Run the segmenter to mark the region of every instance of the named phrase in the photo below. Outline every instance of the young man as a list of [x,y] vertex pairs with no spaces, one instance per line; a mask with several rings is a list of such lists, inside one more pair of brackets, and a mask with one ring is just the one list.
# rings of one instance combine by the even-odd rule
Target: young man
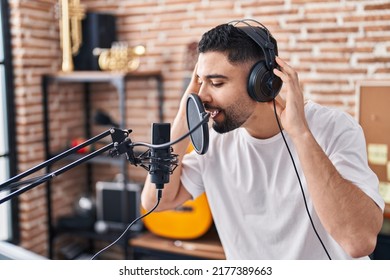
[[[193,153],[184,155],[190,140],[179,142],[173,148],[183,161],[170,177],[170,183],[165,186],[158,210],[171,209],[206,192],[217,230],[228,259],[340,259],[365,258],[374,250],[377,236],[382,224],[384,203],[378,192],[378,179],[367,165],[365,139],[361,127],[348,114],[323,107],[312,102],[305,102],[299,83],[298,76],[294,69],[281,59],[276,57],[279,70],[275,68],[272,72],[283,81],[285,95],[276,97],[275,107],[288,145],[296,165],[296,172],[276,120],[273,102],[257,102],[248,95],[247,86],[249,73],[253,65],[264,58],[261,48],[239,28],[230,24],[222,24],[205,33],[199,43],[199,58],[190,83],[182,99],[179,110],[172,126],[171,138],[175,140],[187,132],[185,104],[190,93],[197,93],[210,115],[213,123],[210,133],[209,151],[204,155]],[[148,210],[156,204],[156,191],[148,177],[142,195],[143,206]],[[302,182],[304,197],[298,179],[298,175]]]

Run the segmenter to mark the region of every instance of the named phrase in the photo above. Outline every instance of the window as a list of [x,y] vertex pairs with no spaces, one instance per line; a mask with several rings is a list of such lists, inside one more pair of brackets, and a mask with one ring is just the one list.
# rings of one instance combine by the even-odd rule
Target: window
[[[0,183],[15,175],[16,165],[15,148],[15,140],[11,139],[14,134],[14,101],[12,77],[12,64],[10,48],[9,16],[8,11],[8,5],[7,0],[1,0],[0,11],[0,97]],[[0,205],[0,240],[16,240],[14,229],[17,222],[12,219],[14,212],[11,210],[15,208],[15,198],[13,201],[9,201]],[[7,194],[6,191],[0,191],[0,198]]]

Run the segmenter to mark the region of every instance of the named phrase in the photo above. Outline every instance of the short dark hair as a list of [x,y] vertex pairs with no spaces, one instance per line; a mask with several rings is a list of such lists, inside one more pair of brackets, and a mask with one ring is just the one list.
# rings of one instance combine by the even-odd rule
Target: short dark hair
[[255,43],[245,32],[236,27],[231,24],[221,24],[204,33],[198,44],[198,52],[201,53],[212,51],[222,52],[227,54],[229,62],[233,64],[237,63],[256,62],[264,59],[264,54],[260,46]]

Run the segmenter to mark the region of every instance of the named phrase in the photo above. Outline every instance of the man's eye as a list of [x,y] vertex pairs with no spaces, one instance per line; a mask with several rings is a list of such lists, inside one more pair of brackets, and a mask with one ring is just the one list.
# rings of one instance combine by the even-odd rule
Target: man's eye
[[211,86],[216,87],[221,87],[223,84],[224,83],[216,82],[211,84],[213,85]]

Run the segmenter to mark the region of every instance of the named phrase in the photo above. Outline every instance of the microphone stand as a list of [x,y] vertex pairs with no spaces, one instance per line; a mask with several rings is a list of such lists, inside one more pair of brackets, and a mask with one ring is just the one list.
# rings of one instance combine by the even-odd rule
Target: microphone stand
[[[111,149],[110,154],[113,157],[126,153],[128,161],[133,165],[137,166],[139,165],[150,172],[154,164],[158,168],[168,169],[171,174],[178,165],[178,155],[172,154],[167,158],[151,157],[149,150],[143,153],[139,156],[135,158],[133,149],[137,146],[142,146],[155,149],[164,148],[171,146],[181,141],[190,135],[202,125],[209,121],[209,113],[205,113],[202,120],[185,134],[174,141],[156,145],[140,142],[133,142],[128,137],[132,130],[123,130],[116,128],[112,128],[50,159],[22,173],[11,178],[0,185],[0,192],[6,190],[17,188],[24,184],[29,184],[17,190],[0,199],[0,205],[5,202],[59,175]],[[19,180],[40,170],[60,160],[65,158],[83,148],[95,143],[111,134],[112,143],[105,146],[55,171],[37,178],[19,182]]]
[[[85,162],[110,150],[109,154],[113,157],[126,153],[127,159],[132,165],[144,167],[152,176],[156,172],[163,172],[170,175],[178,165],[178,155],[172,154],[172,150],[171,146],[183,140],[205,123],[208,122],[210,114],[202,111],[200,122],[193,127],[189,126],[189,131],[174,141],[168,143],[158,144],[151,144],[140,142],[133,143],[128,136],[133,130],[123,130],[116,128],[112,128],[70,149],[55,156],[20,174],[15,176],[0,184],[0,192],[7,190],[18,189],[1,198],[0,199],[0,205],[5,202],[39,185],[48,181]],[[45,175],[21,181],[20,180],[67,157],[83,148],[93,144],[110,135],[113,142],[65,166]],[[145,152],[136,157],[134,154],[134,149],[137,145],[150,148]],[[146,214],[133,221],[126,229],[126,231],[113,243],[116,243],[131,226],[136,221],[151,213],[158,205],[158,202],[155,207]],[[167,147],[170,151],[163,155],[157,155],[152,149],[162,149]],[[162,194],[163,184],[156,184],[158,201],[160,201]],[[207,150],[208,140],[208,134],[205,138],[207,143],[205,150]],[[49,215],[49,231],[52,231],[50,224],[51,224]],[[205,151],[198,152],[198,153],[203,154]],[[50,192],[50,188],[48,188],[47,192]],[[201,111],[202,107],[198,109]],[[27,186],[21,187],[23,185]]]
[[[116,149],[122,143],[125,141],[132,143],[128,136],[133,130],[123,130],[116,128],[112,128],[108,130],[60,154],[22,173],[11,178],[0,185],[0,191],[18,188],[19,186],[27,183],[27,185],[12,192],[0,199],[0,204],[1,204],[43,183],[48,181],[57,176],[97,156],[98,156],[111,149]],[[66,158],[70,155],[75,153],[82,148],[86,147],[93,144],[111,134],[112,141],[113,142],[65,166],[53,172],[39,177],[24,181],[18,181],[23,178],[36,172],[62,159]]]

